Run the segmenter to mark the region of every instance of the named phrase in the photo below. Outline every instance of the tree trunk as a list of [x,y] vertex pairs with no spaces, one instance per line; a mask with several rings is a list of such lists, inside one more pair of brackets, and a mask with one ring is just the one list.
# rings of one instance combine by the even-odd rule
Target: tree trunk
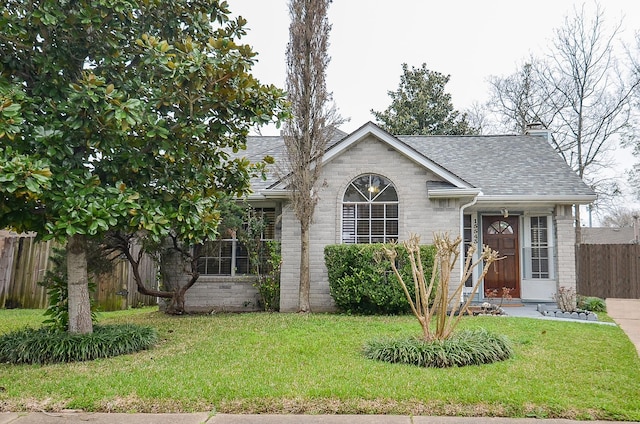
[[86,238],[82,235],[72,235],[68,241],[67,248],[68,299],[69,333],[88,334],[93,332],[90,305],[88,282],[86,252]]
[[300,261],[300,271],[299,294],[299,311],[304,313],[311,312],[310,307],[310,272],[309,261],[310,257],[309,244],[309,224],[305,222],[301,222],[301,237],[300,252],[301,256]]

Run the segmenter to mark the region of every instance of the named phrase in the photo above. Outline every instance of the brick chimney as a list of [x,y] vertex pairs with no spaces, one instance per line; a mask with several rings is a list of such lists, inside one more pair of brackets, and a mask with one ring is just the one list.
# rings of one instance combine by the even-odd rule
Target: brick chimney
[[535,122],[527,124],[527,128],[525,131],[525,135],[539,136],[543,136],[549,142],[551,142],[551,130],[547,129],[541,122]]

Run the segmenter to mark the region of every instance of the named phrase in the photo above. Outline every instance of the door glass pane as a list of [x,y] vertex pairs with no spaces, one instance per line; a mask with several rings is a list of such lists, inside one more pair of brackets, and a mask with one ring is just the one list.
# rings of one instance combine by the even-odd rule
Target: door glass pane
[[493,235],[498,234],[513,234],[513,229],[510,224],[504,221],[495,221],[489,226],[487,231],[488,233]]

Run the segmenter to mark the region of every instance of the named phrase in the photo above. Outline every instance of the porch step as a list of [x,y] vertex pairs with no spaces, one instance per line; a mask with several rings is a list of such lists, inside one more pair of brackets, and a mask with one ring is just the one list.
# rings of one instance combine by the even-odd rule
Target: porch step
[[500,303],[502,303],[501,307],[520,307],[525,306],[520,298],[514,298],[501,300],[500,298],[485,298],[484,302],[489,302],[496,305],[500,305]]

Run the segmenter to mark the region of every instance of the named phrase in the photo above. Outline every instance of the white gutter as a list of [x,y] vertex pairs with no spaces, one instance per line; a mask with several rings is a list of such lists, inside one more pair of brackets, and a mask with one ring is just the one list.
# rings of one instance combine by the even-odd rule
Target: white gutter
[[[466,261],[465,255],[464,230],[464,213],[465,209],[472,206],[476,204],[478,200],[478,197],[482,195],[482,191],[478,191],[473,198],[472,202],[465,204],[460,207],[460,236],[462,239],[460,246],[460,253],[459,257],[460,263],[460,279],[462,278],[464,270],[464,265]],[[460,300],[461,304],[464,300],[464,287],[459,295],[461,296]],[[473,232],[472,234],[472,243],[473,241]]]
[[452,189],[428,189],[428,198],[434,199],[439,198],[458,198],[482,195],[482,190],[475,188],[454,188]]
[[597,196],[595,195],[584,195],[562,196],[530,195],[521,196],[517,195],[499,195],[495,196],[489,195],[483,195],[481,201],[482,203],[497,202],[506,203],[504,202],[519,203],[544,203],[567,204],[586,204],[591,203],[596,200]]
[[246,199],[251,200],[279,199],[286,199],[290,198],[291,194],[290,190],[284,190],[286,189],[278,190],[273,189],[271,190],[267,190],[259,192],[254,192],[247,196]]

